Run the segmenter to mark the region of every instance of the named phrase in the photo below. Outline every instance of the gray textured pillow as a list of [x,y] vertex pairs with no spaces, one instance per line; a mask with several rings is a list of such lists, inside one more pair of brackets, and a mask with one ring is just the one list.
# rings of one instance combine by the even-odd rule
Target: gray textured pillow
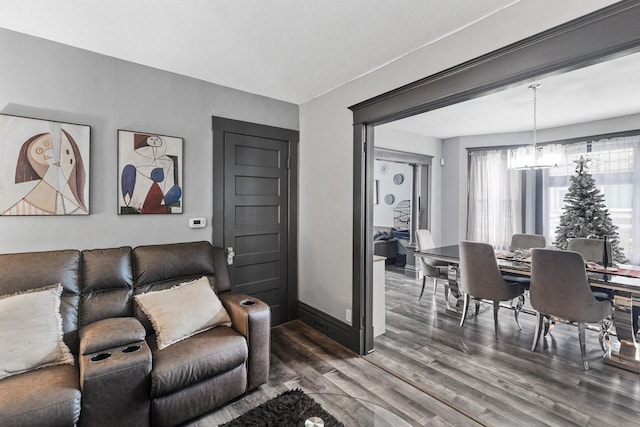
[[231,326],[231,319],[211,287],[207,278],[203,276],[195,281],[184,283],[169,289],[141,294],[134,297],[136,302],[149,319],[156,334],[157,346],[161,350],[172,344],[216,326]]
[[69,349],[63,340],[62,321],[60,313],[60,298],[63,289],[62,284],[58,284],[10,295],[0,296],[0,344],[0,379],[35,369],[62,364],[74,364],[74,359]]

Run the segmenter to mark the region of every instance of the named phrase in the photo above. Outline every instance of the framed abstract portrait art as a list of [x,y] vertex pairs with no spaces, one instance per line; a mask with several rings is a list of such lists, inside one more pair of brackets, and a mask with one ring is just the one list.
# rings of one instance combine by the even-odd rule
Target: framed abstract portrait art
[[0,114],[0,216],[47,215],[89,215],[90,126],[75,124]]
[[151,133],[118,130],[118,214],[177,214],[182,213],[183,203],[182,177],[183,139],[178,137],[164,136]]

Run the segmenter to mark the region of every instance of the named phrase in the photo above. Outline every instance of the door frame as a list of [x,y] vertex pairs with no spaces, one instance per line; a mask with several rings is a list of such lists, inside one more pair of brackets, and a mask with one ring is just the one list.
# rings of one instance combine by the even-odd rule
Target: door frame
[[298,291],[298,165],[299,131],[220,117],[212,115],[213,147],[213,160],[212,164],[213,178],[212,235],[212,242],[213,246],[225,247],[224,236],[224,202],[225,184],[224,174],[225,160],[224,133],[234,133],[284,141],[288,142],[288,169],[289,173],[288,216],[288,266],[287,277],[288,283],[287,304],[287,321],[295,319],[297,315]]
[[569,71],[628,54],[640,51],[640,3],[636,0],[624,0],[599,10],[456,66],[349,107],[353,114],[353,202],[353,295],[354,332],[360,336],[360,355],[366,354],[374,349],[372,321],[373,260],[372,185],[373,180],[372,161],[374,154],[374,126],[383,124],[489,94],[510,86],[520,85],[544,77]]

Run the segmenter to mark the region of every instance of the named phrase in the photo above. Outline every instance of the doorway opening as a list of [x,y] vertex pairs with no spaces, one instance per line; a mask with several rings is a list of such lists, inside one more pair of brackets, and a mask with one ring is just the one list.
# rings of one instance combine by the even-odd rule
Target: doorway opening
[[350,107],[353,112],[354,134],[354,157],[353,304],[354,319],[361,319],[360,324],[354,326],[361,333],[360,354],[366,354],[374,349],[372,320],[373,292],[373,224],[375,128],[381,125],[507,89],[511,87],[534,82],[542,78],[578,69],[640,50],[640,36],[634,23],[640,18],[640,5],[634,2],[621,2],[613,5],[439,73]]

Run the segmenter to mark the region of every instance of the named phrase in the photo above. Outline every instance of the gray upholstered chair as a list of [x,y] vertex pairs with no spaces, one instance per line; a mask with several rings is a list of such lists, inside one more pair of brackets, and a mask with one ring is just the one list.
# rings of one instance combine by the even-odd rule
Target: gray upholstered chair
[[[567,250],[581,254],[585,261],[602,263],[604,244],[604,239],[577,238],[573,238],[568,240]],[[613,300],[613,291],[603,288],[595,287],[591,289],[597,300]],[[606,244],[609,263],[612,263],[612,251],[610,242],[608,240]]]
[[[568,240],[567,250],[581,254],[585,261],[602,262],[603,257],[604,239],[574,238],[573,238]],[[609,262],[612,262],[611,244],[607,240],[607,253]]]
[[584,369],[588,369],[585,340],[585,323],[601,322],[600,342],[602,347],[610,322],[608,321],[612,312],[612,307],[610,301],[599,301],[593,296],[586,273],[584,261],[581,255],[577,252],[546,249],[532,249],[532,265],[530,293],[530,301],[532,306],[537,312],[537,324],[532,347],[534,352],[544,328],[545,316],[557,317],[572,322],[578,323],[580,346]]
[[[435,295],[437,287],[437,280],[440,279],[448,280],[448,263],[424,258],[418,257],[423,277],[422,287],[419,299],[422,298],[427,277],[433,278],[433,294]],[[430,249],[435,247],[430,231],[425,229],[420,229],[415,232],[416,241],[418,251]],[[448,302],[448,281],[445,285],[445,298]]]
[[512,237],[510,247],[510,251],[514,251],[516,249],[523,249],[542,248],[546,247],[546,240],[545,236],[536,234],[514,234]]
[[[493,247],[486,243],[466,241],[460,241],[460,279],[461,289],[464,294],[464,304],[460,326],[463,326],[468,309],[469,302],[471,297],[477,300],[482,299],[493,301],[494,325],[496,337],[498,333],[498,313],[500,301],[509,301],[523,294],[523,289],[519,284],[506,281],[502,276],[498,266]],[[514,311],[515,320],[519,327],[518,317],[521,306],[517,305]]]

